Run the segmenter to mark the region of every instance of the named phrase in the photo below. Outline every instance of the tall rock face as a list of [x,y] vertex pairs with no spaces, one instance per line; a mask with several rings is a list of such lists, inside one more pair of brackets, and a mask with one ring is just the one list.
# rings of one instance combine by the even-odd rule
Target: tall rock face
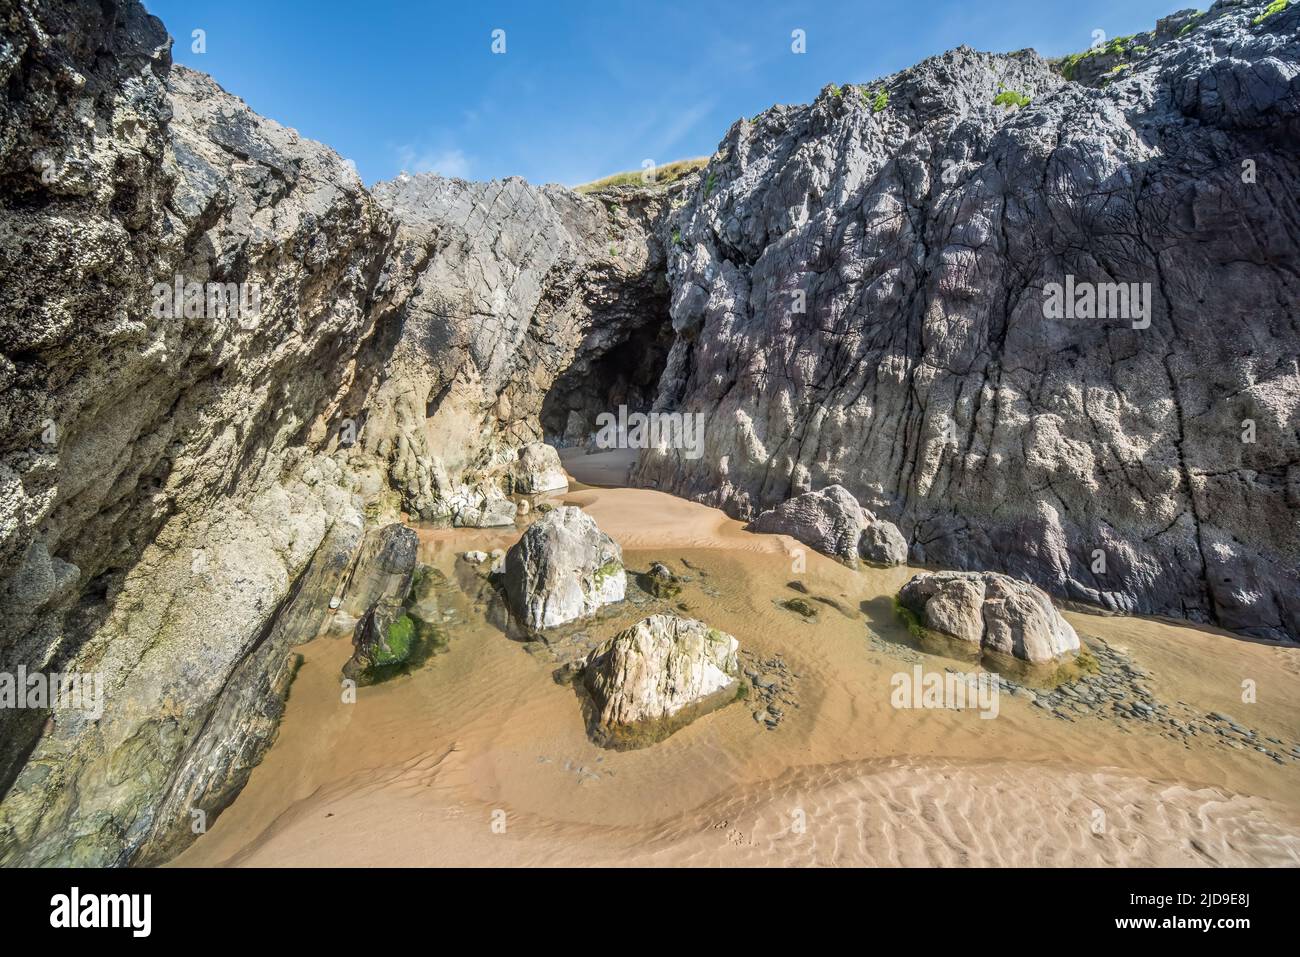
[[[91,673],[103,680],[103,713],[0,708],[0,864],[111,864],[164,861],[231,802],[272,739],[294,667],[293,645],[312,636],[372,529],[399,516],[466,523],[511,520],[506,493],[533,482],[518,450],[541,440],[583,442],[597,413],[672,407],[706,414],[705,457],[645,452],[637,479],[750,516],[797,493],[837,484],[904,531],[918,562],[1005,570],[1056,593],[1126,610],[1167,612],[1272,637],[1300,635],[1300,481],[1295,258],[1300,8],[1254,23],[1265,4],[1219,5],[1195,20],[1181,13],[1142,37],[1055,69],[1030,52],[999,56],[960,49],[864,88],[829,88],[811,107],[778,107],[733,128],[704,174],[660,188],[620,188],[592,197],[512,179],[488,184],[405,175],[370,192],[336,153],[254,113],[203,75],[171,65],[167,31],[135,1],[0,0],[0,672]],[[1151,283],[1132,317],[1070,318],[1047,311],[1044,289],[1107,282]]]
[[408,513],[424,519],[474,524],[482,495],[508,488],[520,447],[542,439],[540,418],[543,400],[560,375],[577,362],[624,344],[642,325],[667,318],[642,302],[645,289],[663,276],[665,254],[649,228],[655,214],[586,197],[557,186],[535,187],[518,178],[479,184],[421,173],[376,185],[374,196],[398,224],[395,247],[387,263],[375,309],[398,336],[380,377],[364,401],[363,450],[382,464]]
[[518,448],[541,437],[540,406],[558,374],[584,357],[598,357],[665,313],[645,309],[640,292],[657,280],[663,297],[664,252],[649,228],[661,201],[653,191],[634,191],[626,204],[604,203],[554,187],[404,177],[370,192],[337,154],[253,113],[204,75],[172,65],[167,31],[134,0],[115,4],[0,0],[0,306],[0,657],[0,672],[90,673],[104,680],[104,712],[97,720],[77,711],[0,710],[0,863],[113,864],[164,860],[231,801],[272,739],[293,669],[292,644],[310,638],[356,557],[367,526],[404,510],[424,519],[459,521],[499,514],[519,470]]
[[[288,645],[310,635],[286,633],[279,616],[289,615],[310,633],[311,610],[291,606],[313,556],[337,577],[360,533],[359,503],[346,469],[314,454],[330,447],[339,397],[364,388],[353,360],[374,332],[368,302],[393,231],[389,219],[338,155],[254,114],[203,75],[171,66],[167,32],[135,2],[108,4],[6,0],[0,11],[0,381],[0,672],[94,673],[103,679],[103,712],[0,710],[0,863],[123,863],[165,834],[190,833],[192,810],[215,811],[233,796],[270,738],[290,673]],[[178,801],[173,820],[158,816],[172,793],[215,796],[218,806]],[[207,295],[209,283],[235,291],[229,306]],[[330,575],[309,579],[329,600]],[[184,294],[178,311],[172,294],[178,277]]]
[[[837,483],[906,532],[914,560],[952,568],[1002,569],[1061,595],[1124,611],[1171,614],[1272,638],[1300,638],[1300,336],[1295,236],[1300,232],[1300,5],[1254,23],[1266,5],[1220,3],[1186,29],[1168,24],[1128,50],[1131,61],[1086,85],[1067,81],[1031,51],[996,56],[960,48],[866,87],[828,88],[810,107],[777,107],[733,126],[684,207],[662,227],[675,235],[669,267],[675,340],[657,404],[706,414],[705,455],[694,462],[677,450],[644,452],[633,480],[719,506],[744,519],[795,494]],[[1054,307],[1065,294],[1108,283],[1136,284],[1126,310],[1116,287],[1100,289],[1103,313]]]

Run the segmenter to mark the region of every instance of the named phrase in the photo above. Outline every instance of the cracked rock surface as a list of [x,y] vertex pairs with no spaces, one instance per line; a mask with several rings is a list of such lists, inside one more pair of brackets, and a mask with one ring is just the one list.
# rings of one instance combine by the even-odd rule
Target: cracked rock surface
[[596,709],[595,722],[611,743],[631,743],[629,739],[644,734],[648,743],[676,729],[671,720],[699,717],[699,707],[733,699],[740,675],[737,640],[699,621],[661,613],[646,618],[602,644],[588,657],[582,678]]
[[[735,124],[664,230],[680,237],[669,252],[674,343],[658,404],[706,415],[704,456],[694,461],[673,449],[645,451],[632,479],[750,518],[794,495],[837,483],[904,532],[917,562],[962,569],[1000,569],[1063,596],[1126,612],[1170,614],[1271,638],[1300,638],[1300,334],[1295,259],[1300,143],[1300,4],[1253,24],[1265,5],[1218,3],[1189,30],[1158,29],[1120,74],[1069,83],[1033,51],[990,55],[961,47],[865,87],[828,88],[811,106],[777,107]],[[1068,276],[1081,283],[1149,283],[1149,326],[1140,318],[1047,319],[1044,289]],[[1030,98],[1026,107],[993,104],[1005,90]]]
[[[1300,638],[1300,382],[1295,253],[1300,224],[1300,4],[1254,25],[1264,3],[1217,4],[1201,18],[1178,14],[1120,49],[1055,67],[1030,52],[985,55],[962,47],[867,86],[829,89],[810,106],[775,108],[732,127],[706,170],[669,186],[581,196],[560,187],[405,176],[368,190],[339,155],[252,111],[204,75],[172,65],[167,30],[136,1],[0,0],[0,668],[103,674],[104,717],[0,709],[0,863],[108,865],[166,860],[190,839],[193,810],[213,818],[233,799],[272,740],[294,667],[293,645],[313,636],[372,531],[401,517],[480,526],[515,522],[510,493],[561,485],[549,439],[584,442],[596,413],[624,403],[705,414],[704,457],[646,450],[634,479],[751,518],[799,494],[838,485],[860,506],[867,531],[835,554],[1005,572],[1059,595],[1126,612],[1170,614],[1270,638]],[[1043,289],[1065,281],[1151,284],[1146,317],[1048,319]],[[154,286],[182,282],[254,285],[260,306],[254,315],[159,313]],[[1008,90],[1030,100],[1019,108],[992,102]]]
[[623,600],[626,589],[626,577],[620,546],[600,529],[592,518],[575,506],[560,506],[534,521],[505,556],[505,588],[512,613],[525,628],[537,631],[558,626],[590,615],[606,604]]

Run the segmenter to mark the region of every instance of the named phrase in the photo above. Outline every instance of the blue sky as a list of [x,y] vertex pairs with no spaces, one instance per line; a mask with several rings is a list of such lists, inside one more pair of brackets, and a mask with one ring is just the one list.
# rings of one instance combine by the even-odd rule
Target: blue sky
[[[175,37],[174,60],[208,73],[257,111],[328,145],[355,162],[366,183],[426,169],[480,180],[519,174],[532,182],[581,183],[642,164],[710,154],[730,123],[777,103],[808,103],[826,83],[865,83],[960,44],[997,52],[1032,47],[1048,57],[1088,48],[1097,29],[1112,37],[1149,29],[1158,17],[1193,4],[1176,0],[820,0],[816,3],[639,1],[425,2],[402,0],[143,0]],[[791,52],[794,29],[806,31],[806,53]],[[505,30],[505,54],[492,53],[492,32]],[[194,29],[205,30],[206,52],[192,51]]]

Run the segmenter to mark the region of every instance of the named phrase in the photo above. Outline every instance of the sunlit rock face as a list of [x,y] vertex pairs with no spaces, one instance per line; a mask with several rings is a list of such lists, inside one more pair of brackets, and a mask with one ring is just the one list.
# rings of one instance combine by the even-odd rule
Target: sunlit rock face
[[554,627],[589,616],[606,604],[623,600],[626,588],[626,576],[620,547],[600,529],[592,518],[574,506],[562,506],[545,514],[528,528],[518,542],[507,551],[505,561],[505,586],[512,613],[525,628],[536,631]]
[[622,747],[653,743],[710,709],[735,699],[739,684],[738,643],[734,637],[711,628],[702,622],[662,613],[645,618],[595,649],[586,661],[582,679],[592,699],[594,732],[601,742]]
[[663,276],[663,251],[648,225],[666,199],[603,203],[557,186],[535,187],[518,178],[482,183],[422,174],[377,184],[374,198],[398,224],[394,248],[386,262],[372,309],[383,318],[391,344],[372,361],[378,375],[363,404],[365,423],[359,442],[366,454],[379,461],[410,516],[465,525],[498,524],[477,501],[510,491],[528,494],[563,487],[558,458],[536,447],[543,437],[540,414],[548,392],[565,371],[626,341],[642,324],[661,319],[646,308],[644,291]]
[[921,626],[950,638],[1036,664],[1054,661],[1079,652],[1080,642],[1075,630],[1057,611],[1049,596],[1033,585],[996,573],[960,572],[940,572],[917,575],[906,583],[899,593],[898,602],[915,615]]
[[755,532],[788,535],[825,554],[833,556],[850,565],[856,565],[860,540],[867,520],[864,511],[850,492],[838,484],[823,489],[798,495],[759,515],[749,526]]
[[1172,20],[1130,49],[1125,69],[1084,84],[1068,81],[1031,51],[996,56],[961,47],[865,87],[828,88],[810,106],[776,107],[733,125],[682,209],[665,221],[675,335],[657,404],[706,415],[704,457],[693,460],[674,448],[645,452],[632,480],[718,506],[745,520],[799,493],[841,484],[865,507],[899,526],[915,561],[949,568],[1000,569],[1063,596],[1123,611],[1171,614],[1272,638],[1300,637],[1300,389],[1295,270],[1297,147],[1300,143],[1300,6],[1253,24],[1264,4],[1217,4],[1188,31]]

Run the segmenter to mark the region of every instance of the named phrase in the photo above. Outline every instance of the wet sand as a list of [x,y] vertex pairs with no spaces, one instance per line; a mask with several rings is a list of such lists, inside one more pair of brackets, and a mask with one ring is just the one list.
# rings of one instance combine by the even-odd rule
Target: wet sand
[[[511,641],[458,589],[447,599],[451,647],[411,675],[358,691],[355,705],[341,702],[339,669],[350,653],[349,634],[340,628],[299,648],[305,656],[276,742],[236,802],[175,863],[186,865],[829,865],[1298,865],[1300,857],[1300,762],[1227,746],[1211,735],[1184,740],[1141,722],[1099,718],[1065,721],[1017,696],[1001,694],[997,718],[985,721],[977,711],[894,709],[889,679],[919,660],[928,671],[970,665],[915,650],[892,610],[891,596],[915,568],[850,570],[781,536],[754,535],[716,510],[647,490],[577,487],[550,500],[581,505],[622,546],[629,571],[643,570],[655,559],[692,578],[680,597],[690,614],[737,636],[743,650],[785,663],[794,702],[775,731],[754,720],[751,701],[729,705],[648,749],[607,751],[588,740],[575,692],[554,680],[555,658],[544,647]],[[1292,747],[1300,736],[1300,651],[1176,623],[1068,612],[1085,642],[1103,642],[1132,658],[1159,700],[1224,713]],[[421,530],[421,557],[455,579],[456,556],[467,550],[509,547],[518,530]],[[585,629],[594,644],[644,615],[673,606],[639,594]],[[777,605],[795,579],[827,603],[811,623]],[[615,454],[607,460],[566,464],[589,482],[619,474]],[[1241,702],[1242,680],[1257,682],[1258,702]]]

